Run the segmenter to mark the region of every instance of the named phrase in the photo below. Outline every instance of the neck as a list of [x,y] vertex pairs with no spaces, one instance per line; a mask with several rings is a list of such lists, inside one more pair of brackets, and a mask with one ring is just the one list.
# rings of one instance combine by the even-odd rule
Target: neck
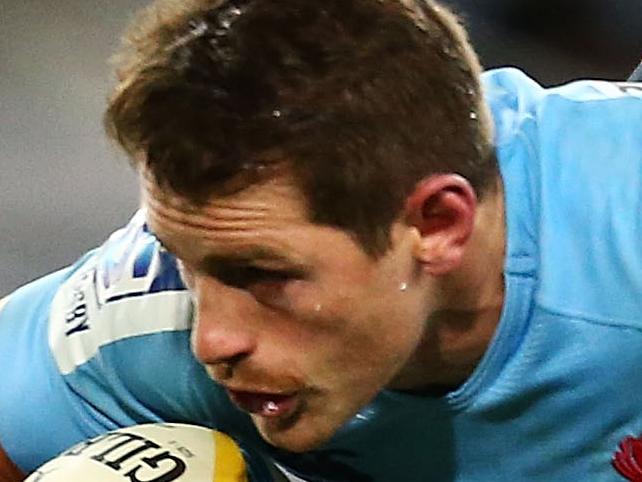
[[497,189],[488,193],[478,207],[473,234],[470,239],[468,249],[460,267],[440,280],[437,289],[444,304],[428,318],[423,339],[404,373],[393,384],[395,389],[430,390],[435,387],[455,387],[461,384],[469,377],[488,348],[500,319],[504,298],[504,285],[503,272],[505,253],[505,227],[503,190],[499,184]]

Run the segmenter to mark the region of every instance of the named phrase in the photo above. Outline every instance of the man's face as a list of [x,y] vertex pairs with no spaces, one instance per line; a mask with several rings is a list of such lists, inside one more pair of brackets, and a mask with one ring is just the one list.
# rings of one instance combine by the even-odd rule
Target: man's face
[[323,442],[383,388],[411,369],[411,355],[416,351],[424,331],[427,304],[413,254],[413,230],[401,222],[393,225],[391,249],[380,259],[371,259],[345,231],[310,223],[305,200],[288,174],[280,174],[268,181],[196,208],[175,196],[164,194],[151,181],[143,179],[143,197],[151,229],[180,261],[183,276],[194,297],[197,314],[192,335],[193,350],[210,375],[227,389],[230,399],[249,413],[265,440],[291,451],[307,450]]

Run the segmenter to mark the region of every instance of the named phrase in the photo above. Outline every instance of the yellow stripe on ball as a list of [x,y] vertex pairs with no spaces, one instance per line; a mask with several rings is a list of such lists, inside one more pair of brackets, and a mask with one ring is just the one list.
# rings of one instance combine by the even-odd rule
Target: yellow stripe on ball
[[217,431],[213,431],[215,451],[215,458],[213,482],[248,482],[246,466],[241,452],[237,444],[227,435]]

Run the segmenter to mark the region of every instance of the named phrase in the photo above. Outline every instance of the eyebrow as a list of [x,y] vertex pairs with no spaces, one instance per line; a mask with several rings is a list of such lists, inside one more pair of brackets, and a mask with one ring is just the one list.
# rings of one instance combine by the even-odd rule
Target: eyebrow
[[268,248],[259,246],[252,247],[242,251],[232,252],[224,254],[207,254],[201,263],[207,266],[238,264],[250,264],[257,261],[275,261],[290,264],[298,264],[278,252]]
[[[206,272],[215,273],[245,267],[254,267],[259,268],[281,270],[295,273],[301,275],[307,271],[306,265],[300,261],[289,258],[276,251],[266,247],[256,246],[233,252],[225,253],[207,254],[195,264],[201,269]],[[264,262],[268,266],[261,266]],[[270,265],[274,263],[277,265]]]
[[[290,262],[290,260],[276,251],[262,246],[254,246],[241,251],[232,252],[224,254],[211,254],[206,256],[202,261],[203,264],[240,263],[245,263],[257,260],[276,261]],[[159,235],[157,231],[153,230],[148,226],[149,231],[158,241],[163,248],[176,256],[176,250],[171,243]]]
[[[267,262],[275,262],[283,264],[283,268],[290,269],[298,272],[302,272],[307,268],[304,263],[289,258],[277,251],[264,246],[252,246],[241,250],[232,252],[217,254],[208,254],[197,263],[200,267],[205,268],[210,271],[214,271],[218,268],[227,268],[237,266],[250,266],[262,261]],[[150,228],[150,232],[154,235],[164,249],[173,254],[183,265],[183,262],[172,247],[171,243],[168,243]]]

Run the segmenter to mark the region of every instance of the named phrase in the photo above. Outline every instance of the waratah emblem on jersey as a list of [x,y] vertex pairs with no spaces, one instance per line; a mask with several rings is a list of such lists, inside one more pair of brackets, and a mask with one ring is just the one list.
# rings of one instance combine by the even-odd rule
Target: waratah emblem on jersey
[[614,467],[623,477],[632,482],[642,482],[642,439],[629,436],[620,442],[619,447],[613,458],[612,462]]

